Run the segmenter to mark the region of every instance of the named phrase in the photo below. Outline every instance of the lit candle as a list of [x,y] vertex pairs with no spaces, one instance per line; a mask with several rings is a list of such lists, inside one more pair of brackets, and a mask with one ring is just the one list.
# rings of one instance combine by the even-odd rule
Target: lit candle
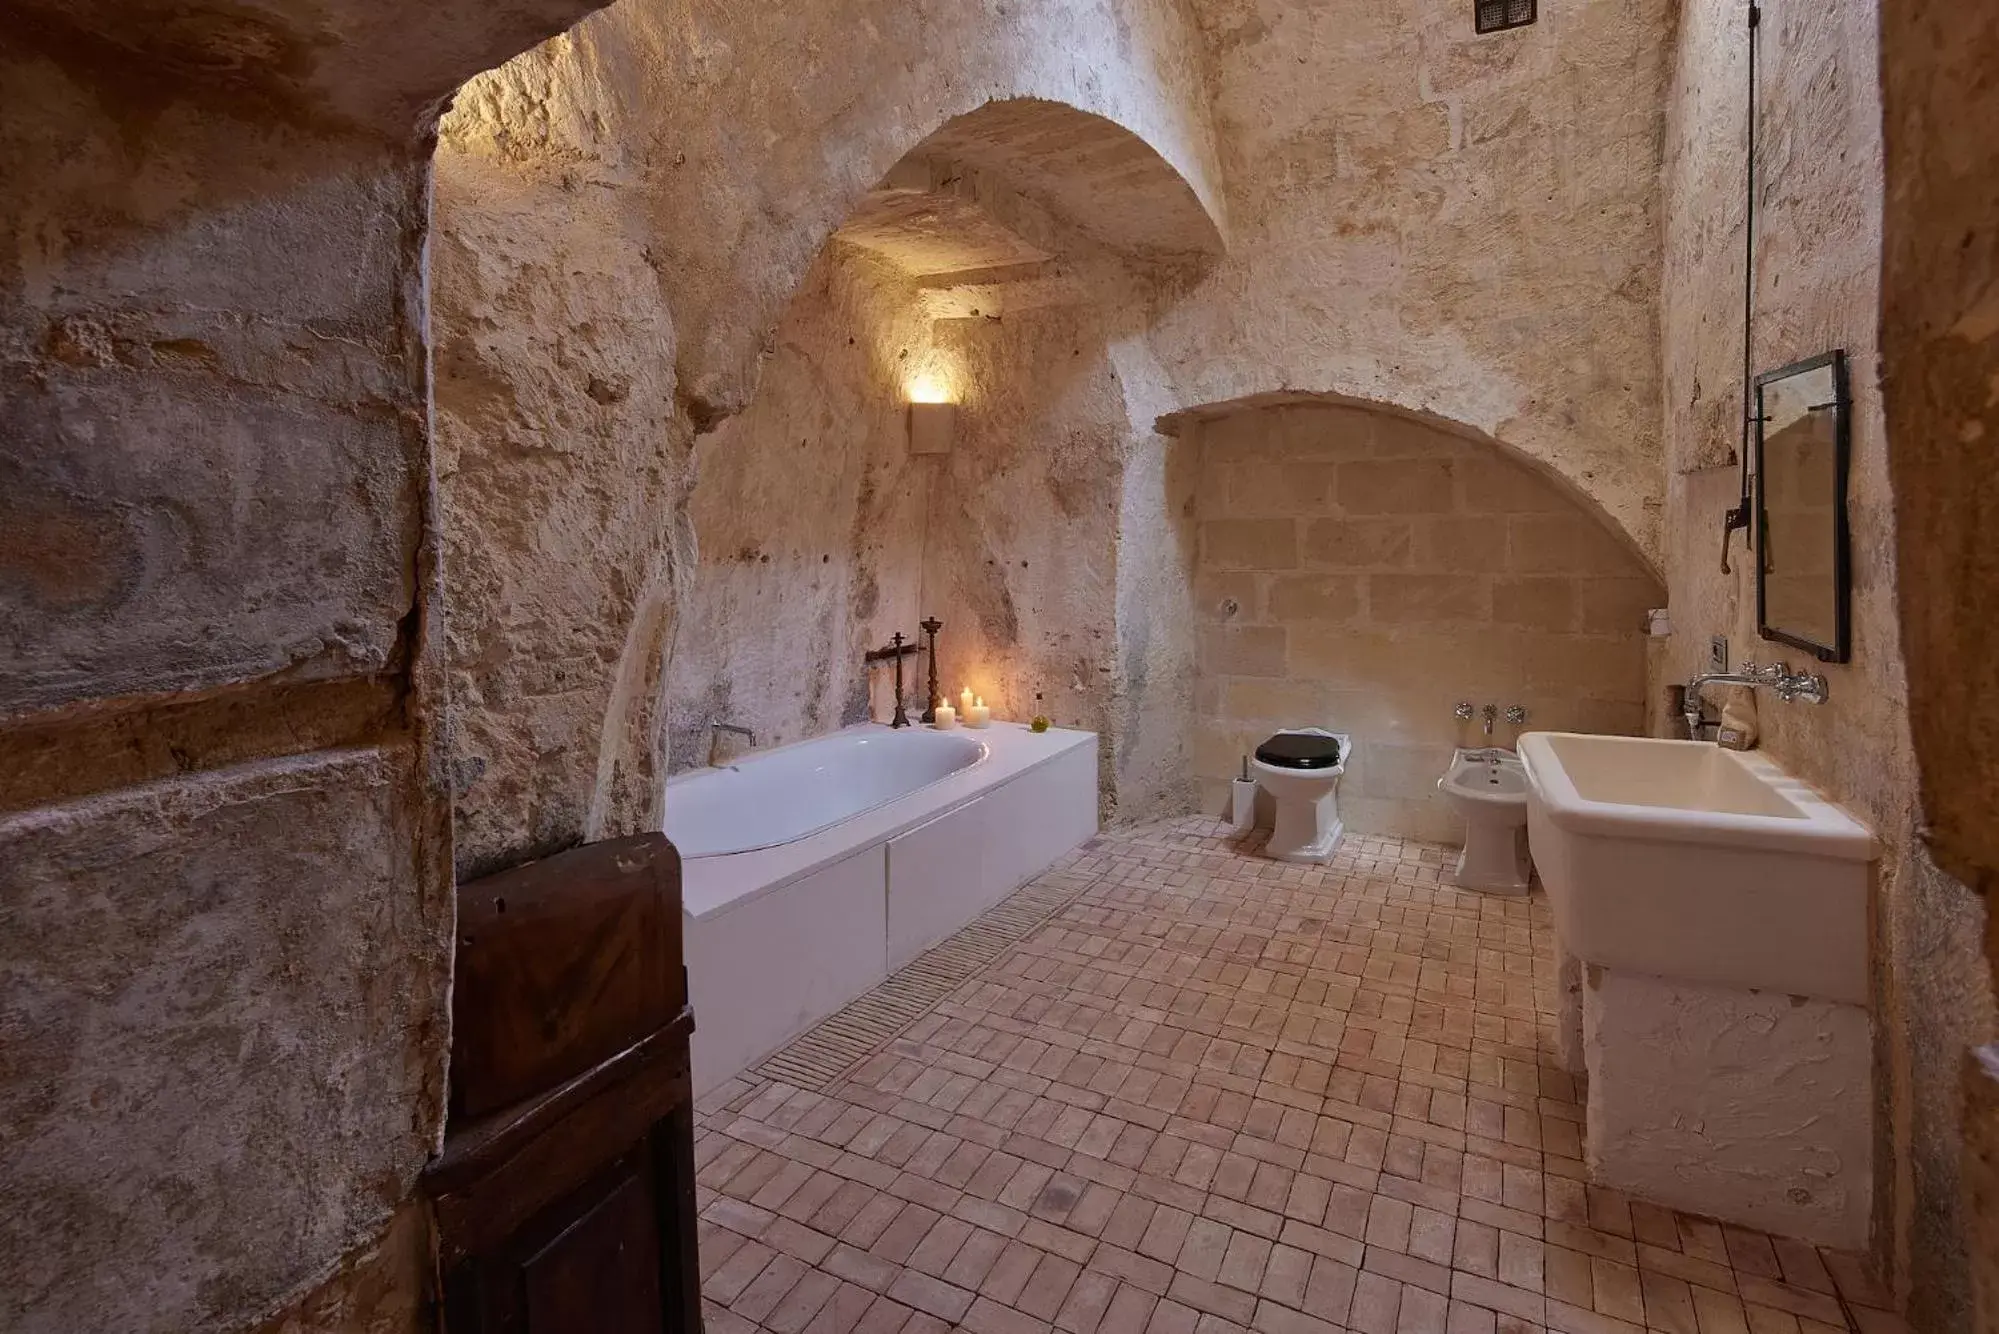
[[958,713],[949,703],[941,703],[936,706],[935,711],[934,727],[938,730],[950,730],[958,727]]
[[959,709],[961,713],[968,715],[974,705],[975,697],[971,688],[967,687],[961,693]]
[[988,726],[990,719],[990,709],[983,701],[982,697],[976,697],[972,705],[966,710],[965,722],[968,727],[977,728],[984,728]]

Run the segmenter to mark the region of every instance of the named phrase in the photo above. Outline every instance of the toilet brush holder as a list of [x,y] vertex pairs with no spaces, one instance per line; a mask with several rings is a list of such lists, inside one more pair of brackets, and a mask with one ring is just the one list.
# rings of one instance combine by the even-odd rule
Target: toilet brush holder
[[1248,762],[1246,757],[1242,765],[1242,775],[1231,782],[1231,798],[1230,817],[1233,830],[1238,834],[1248,834],[1255,826],[1255,802],[1259,784],[1248,776]]

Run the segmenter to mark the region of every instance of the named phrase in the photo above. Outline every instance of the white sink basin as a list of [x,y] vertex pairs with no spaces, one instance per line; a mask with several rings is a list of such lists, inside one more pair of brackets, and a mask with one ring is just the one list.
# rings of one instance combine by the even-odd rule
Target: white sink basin
[[1875,840],[1866,828],[1760,754],[1726,751],[1711,743],[1558,733],[1530,733],[1519,740],[1519,754],[1529,777],[1529,842],[1553,909],[1559,940],[1578,960],[1658,976],[1866,1004],[1868,997],[1868,902]]

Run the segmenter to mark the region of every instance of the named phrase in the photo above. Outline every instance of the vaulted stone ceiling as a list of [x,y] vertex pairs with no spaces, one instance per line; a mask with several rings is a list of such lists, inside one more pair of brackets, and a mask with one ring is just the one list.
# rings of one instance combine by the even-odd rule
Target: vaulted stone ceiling
[[1074,271],[1081,251],[1110,253],[1141,265],[1200,263],[1220,250],[1220,231],[1184,179],[1146,143],[1111,121],[1058,103],[1021,99],[991,103],[944,126],[912,151],[857,206],[835,236],[889,261],[914,281],[934,319],[989,317],[1078,300],[1082,289]]

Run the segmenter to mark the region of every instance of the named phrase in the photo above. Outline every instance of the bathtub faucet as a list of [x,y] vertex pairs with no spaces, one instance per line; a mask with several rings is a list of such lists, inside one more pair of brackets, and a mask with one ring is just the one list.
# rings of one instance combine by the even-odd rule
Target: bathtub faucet
[[893,661],[895,706],[890,727],[896,729],[912,726],[905,706],[902,658],[921,651],[918,645],[906,642],[906,637],[898,630],[891,637],[890,645],[881,649],[866,651],[863,661],[870,666],[879,661],[888,660]]
[[756,735],[753,729],[713,719],[710,724],[711,736],[711,748],[714,733],[726,733],[735,735],[744,739],[750,749],[754,749],[756,745]]

